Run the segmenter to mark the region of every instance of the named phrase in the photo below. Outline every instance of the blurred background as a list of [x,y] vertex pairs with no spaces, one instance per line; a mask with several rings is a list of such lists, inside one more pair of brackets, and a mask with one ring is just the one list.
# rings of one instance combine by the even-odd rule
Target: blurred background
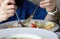
[[[56,0],[56,4],[59,11],[60,11],[60,0]],[[40,0],[28,0],[35,4],[38,4]]]

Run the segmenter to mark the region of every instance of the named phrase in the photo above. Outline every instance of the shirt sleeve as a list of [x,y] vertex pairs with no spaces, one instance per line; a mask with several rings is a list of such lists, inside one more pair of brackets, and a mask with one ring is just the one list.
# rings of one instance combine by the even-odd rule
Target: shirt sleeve
[[[38,6],[38,9],[37,9],[33,18],[34,19],[38,19],[42,20],[45,19],[45,18],[47,14],[46,10]],[[29,17],[33,12],[37,6],[32,3],[28,1],[27,7],[28,5],[27,9]]]

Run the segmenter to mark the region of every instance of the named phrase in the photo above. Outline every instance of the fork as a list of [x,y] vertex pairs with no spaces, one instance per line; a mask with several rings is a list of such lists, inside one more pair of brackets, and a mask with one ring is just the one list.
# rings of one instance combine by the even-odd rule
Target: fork
[[30,18],[28,18],[22,22],[24,25],[27,25],[27,22],[29,24],[31,20],[34,16],[36,11],[37,11],[38,7],[37,5],[35,9],[36,10],[34,10],[32,15],[30,16],[28,17]]
[[20,23],[22,27],[26,27],[21,21],[16,11],[15,13],[18,20],[18,28]]
[[40,1],[44,1],[42,0],[40,0],[37,5],[34,11],[33,10],[33,14],[28,17],[30,18],[25,19],[22,23],[26,25],[28,23],[30,23],[31,19],[34,17],[35,13],[37,10],[40,3]]
[[[30,23],[31,20],[35,14],[36,10],[37,12],[38,7],[38,5],[33,12],[34,13],[30,16],[28,16],[30,17],[22,22],[21,21],[17,13],[18,12],[15,12],[16,16],[18,19],[18,24],[22,24],[21,25],[23,27],[27,27],[27,23]],[[18,25],[18,26],[19,26],[19,25]]]
[[27,24],[30,24],[31,19],[34,17],[36,10],[37,12],[38,6],[40,4],[38,4],[33,12],[29,17],[30,18],[28,18],[22,22],[21,21],[16,11],[16,13],[15,13],[18,19],[18,24],[21,24],[23,28],[24,27],[27,27]]

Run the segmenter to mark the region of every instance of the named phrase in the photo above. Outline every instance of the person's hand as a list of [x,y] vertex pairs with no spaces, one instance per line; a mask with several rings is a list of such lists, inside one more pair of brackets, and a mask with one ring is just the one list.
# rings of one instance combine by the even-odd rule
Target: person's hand
[[56,0],[41,0],[40,5],[39,6],[46,9],[48,11],[53,11],[54,10],[56,5],[55,6]]
[[7,20],[8,18],[14,15],[15,11],[15,4],[14,0],[4,0],[0,5],[0,22]]

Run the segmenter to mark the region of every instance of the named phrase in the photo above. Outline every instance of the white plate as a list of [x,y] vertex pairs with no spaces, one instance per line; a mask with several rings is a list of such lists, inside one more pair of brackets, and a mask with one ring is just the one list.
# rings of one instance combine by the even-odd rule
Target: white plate
[[60,39],[60,32],[56,32],[57,36],[58,34],[59,39]]
[[[0,25],[0,29],[4,28],[8,28],[8,26],[11,26],[17,24],[17,21],[13,21],[5,23],[4,23]],[[53,28],[49,30],[54,31],[55,31],[59,29],[59,26],[57,24],[56,27]],[[44,23],[44,22],[48,22],[49,21],[41,20],[31,20],[31,22],[38,21]],[[22,21],[23,21],[23,20],[22,19]],[[28,23],[28,25],[29,25],[29,24]]]
[[13,28],[11,29],[12,28],[8,29],[0,30],[0,37],[6,37],[15,35],[22,34],[29,34],[39,36],[43,39],[58,39],[58,38],[57,34],[51,31],[46,30],[42,29],[32,28]]

